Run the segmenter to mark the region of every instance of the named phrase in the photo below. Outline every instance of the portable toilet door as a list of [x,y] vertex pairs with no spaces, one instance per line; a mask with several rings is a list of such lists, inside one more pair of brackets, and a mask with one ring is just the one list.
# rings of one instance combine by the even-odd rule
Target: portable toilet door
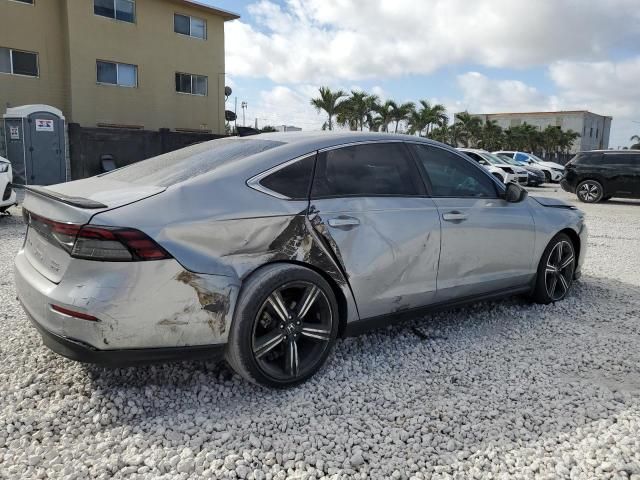
[[64,130],[65,120],[61,111],[53,107],[45,105],[27,105],[18,107],[9,108],[4,116],[5,122],[5,134],[8,156],[14,171],[14,184],[22,183],[28,185],[50,185],[65,182],[67,177],[65,157],[65,139]]

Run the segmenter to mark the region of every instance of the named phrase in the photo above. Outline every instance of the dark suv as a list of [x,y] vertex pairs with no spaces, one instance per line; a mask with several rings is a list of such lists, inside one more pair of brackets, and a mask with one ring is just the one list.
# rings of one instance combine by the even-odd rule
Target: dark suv
[[578,153],[575,157],[566,164],[564,176],[561,181],[561,185],[564,190],[576,194],[579,200],[588,203],[594,203],[608,200],[613,197],[640,198],[640,151],[634,150],[609,150],[605,151],[591,151]]

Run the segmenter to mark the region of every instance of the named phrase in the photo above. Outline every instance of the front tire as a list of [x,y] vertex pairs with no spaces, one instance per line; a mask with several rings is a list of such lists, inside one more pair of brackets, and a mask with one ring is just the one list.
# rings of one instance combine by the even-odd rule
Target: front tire
[[534,301],[543,304],[547,304],[561,300],[565,298],[569,292],[573,283],[576,261],[575,247],[569,237],[565,233],[560,233],[551,240],[545,250],[541,258],[537,271],[536,284],[533,296]]
[[579,200],[585,203],[597,203],[602,199],[604,194],[602,185],[598,181],[592,180],[585,180],[578,185],[576,189],[576,194]]
[[325,362],[335,344],[339,324],[337,303],[331,288],[324,278],[312,270],[292,264],[274,264],[259,270],[244,285],[236,307],[225,355],[227,361],[238,374],[251,382],[265,386],[281,388],[288,387],[304,382],[319,370]]

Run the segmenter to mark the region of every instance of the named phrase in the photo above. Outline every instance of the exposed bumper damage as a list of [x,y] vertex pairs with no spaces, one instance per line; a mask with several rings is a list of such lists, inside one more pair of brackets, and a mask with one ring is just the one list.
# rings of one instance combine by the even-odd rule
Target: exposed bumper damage
[[[16,258],[16,285],[19,297],[30,317],[47,332],[85,344],[93,349],[106,350],[179,347],[222,344],[226,342],[235,303],[240,284],[227,276],[196,274],[187,271],[174,260],[153,262],[121,263],[73,260],[60,284],[52,283],[35,270],[21,251]],[[89,321],[62,314],[51,309],[51,304],[95,316],[99,321]]]

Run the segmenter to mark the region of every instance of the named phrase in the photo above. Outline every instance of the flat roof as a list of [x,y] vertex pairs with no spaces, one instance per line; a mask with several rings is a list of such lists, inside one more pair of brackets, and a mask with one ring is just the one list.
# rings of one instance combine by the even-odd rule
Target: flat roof
[[603,117],[608,118],[613,118],[610,116],[601,115],[585,110],[569,110],[567,111],[555,111],[533,112],[512,112],[490,113],[485,113],[469,114],[475,116],[490,116],[494,115],[509,116],[540,115],[547,115],[570,114],[589,114]]
[[239,19],[240,15],[236,13],[215,7],[197,0],[174,0],[175,2],[183,4],[192,7],[207,11],[216,15],[223,17],[225,21]]

